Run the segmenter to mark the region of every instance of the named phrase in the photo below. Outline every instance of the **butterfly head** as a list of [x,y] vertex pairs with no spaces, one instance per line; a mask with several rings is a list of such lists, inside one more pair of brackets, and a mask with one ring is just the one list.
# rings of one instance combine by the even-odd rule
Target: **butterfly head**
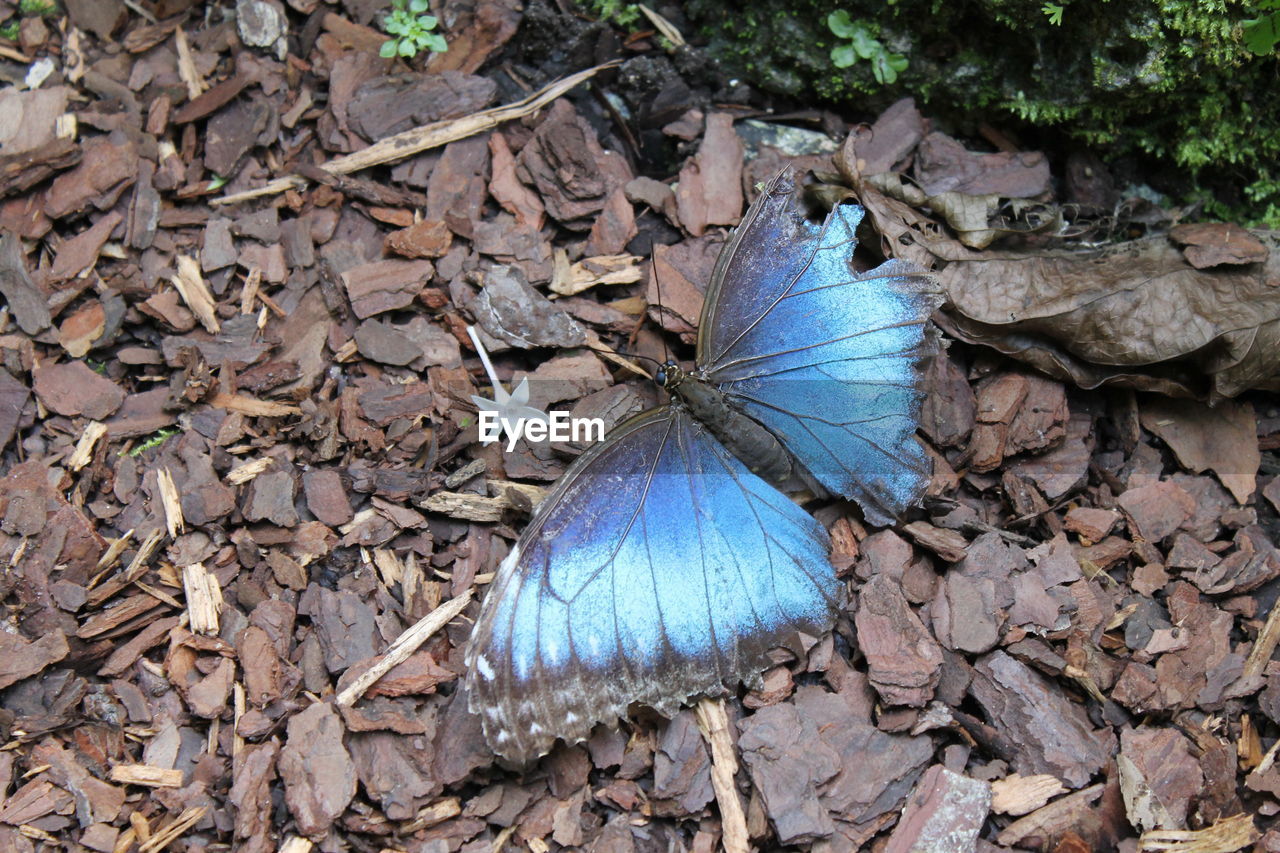
[[686,374],[679,366],[676,361],[670,359],[656,369],[654,377],[654,381],[670,393],[685,380]]

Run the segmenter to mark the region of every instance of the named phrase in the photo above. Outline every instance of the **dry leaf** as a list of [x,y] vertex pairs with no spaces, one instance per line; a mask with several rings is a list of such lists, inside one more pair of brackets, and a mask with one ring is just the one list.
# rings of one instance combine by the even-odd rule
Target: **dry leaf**
[[[1214,401],[1252,389],[1280,389],[1280,253],[1269,251],[1267,263],[1197,271],[1166,238],[1149,238],[1090,251],[974,252],[947,235],[940,223],[864,183],[858,192],[887,254],[936,269],[949,299],[939,316],[945,332],[966,342],[988,346],[1084,388],[1127,387],[1181,397],[1201,397]],[[1280,245],[1276,232],[1253,232],[1270,249]]]
[[1158,436],[1172,449],[1180,464],[1195,474],[1211,469],[1240,504],[1246,503],[1256,486],[1256,477],[1261,461],[1254,410],[1248,402],[1224,401],[1213,407],[1194,401],[1173,401],[1166,398],[1152,397],[1141,401],[1141,420],[1143,427]]

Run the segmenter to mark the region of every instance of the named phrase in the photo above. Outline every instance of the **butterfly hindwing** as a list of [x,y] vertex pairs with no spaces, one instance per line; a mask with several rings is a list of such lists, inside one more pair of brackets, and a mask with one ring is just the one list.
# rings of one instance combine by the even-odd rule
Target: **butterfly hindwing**
[[487,740],[497,753],[518,763],[548,750],[557,736],[573,742],[586,738],[596,722],[611,722],[636,701],[671,715],[692,694],[719,693],[741,681],[754,681],[767,663],[766,650],[779,645],[797,649],[799,635],[819,636],[832,625],[839,585],[827,558],[827,532],[812,517],[750,471],[683,411],[665,406],[635,418],[577,460],[543,504],[496,576],[483,605],[468,652],[468,692],[471,708],[482,716]]
[[836,206],[822,224],[810,222],[799,211],[788,174],[783,172],[764,189],[721,256],[708,289],[699,336],[698,368],[743,411],[769,429],[824,487],[858,501],[872,522],[885,525],[919,497],[929,477],[929,462],[915,436],[921,399],[918,366],[938,345],[928,318],[941,299],[929,276],[901,261],[890,261],[869,272],[855,272],[850,263],[863,210],[855,205]]

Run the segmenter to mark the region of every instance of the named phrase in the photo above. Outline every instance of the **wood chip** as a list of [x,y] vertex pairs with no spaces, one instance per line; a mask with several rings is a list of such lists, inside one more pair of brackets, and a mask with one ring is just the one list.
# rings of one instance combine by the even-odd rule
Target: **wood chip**
[[1233,853],[1255,842],[1261,835],[1254,823],[1253,817],[1247,814],[1239,814],[1219,821],[1212,826],[1199,830],[1152,830],[1140,836],[1138,849],[1144,853],[1163,851],[1170,853]]
[[262,457],[257,459],[244,462],[231,469],[225,476],[225,481],[232,485],[241,485],[251,481],[274,465],[274,460],[268,457]]
[[201,273],[199,263],[194,257],[179,254],[175,259],[178,271],[170,279],[188,307],[208,332],[216,335],[221,329],[215,310],[215,301]]
[[168,468],[161,468],[157,473],[157,479],[168,532],[170,537],[175,539],[185,530],[185,525],[180,497],[172,476]]
[[139,845],[139,853],[158,853],[179,838],[197,823],[209,810],[209,806],[187,807],[172,823],[155,831],[151,837]]
[[124,784],[130,784],[152,787],[179,788],[182,784],[183,774],[181,770],[164,768],[142,764],[114,765],[109,773],[112,781]]
[[738,767],[736,755],[728,729],[728,722],[723,700],[713,700],[705,697],[699,701],[696,709],[699,727],[712,752],[712,782],[720,812],[723,828],[722,842],[726,853],[746,853],[750,848],[746,820],[739,793],[734,780]]
[[1025,815],[1043,806],[1050,800],[1067,792],[1066,787],[1054,776],[1045,774],[1024,776],[1015,773],[1003,779],[991,782],[992,797],[991,806],[992,811],[998,814]]
[[182,581],[186,598],[186,607],[191,631],[212,636],[218,634],[220,614],[223,607],[222,591],[215,576],[200,563],[193,563],[182,568]]
[[242,395],[219,392],[210,397],[208,402],[215,407],[237,412],[254,417],[282,417],[301,414],[301,410],[297,407],[266,400],[260,400]]
[[67,461],[68,466],[74,471],[78,471],[85,467],[91,460],[96,443],[108,432],[105,424],[92,420],[86,427],[78,440],[74,451]]

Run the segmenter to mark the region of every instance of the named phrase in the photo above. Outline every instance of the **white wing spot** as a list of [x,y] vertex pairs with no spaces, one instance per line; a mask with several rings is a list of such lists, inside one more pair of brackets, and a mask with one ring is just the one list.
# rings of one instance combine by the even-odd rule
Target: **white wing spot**
[[486,680],[493,680],[495,672],[491,664],[485,656],[478,655],[475,662],[476,668],[482,677]]

